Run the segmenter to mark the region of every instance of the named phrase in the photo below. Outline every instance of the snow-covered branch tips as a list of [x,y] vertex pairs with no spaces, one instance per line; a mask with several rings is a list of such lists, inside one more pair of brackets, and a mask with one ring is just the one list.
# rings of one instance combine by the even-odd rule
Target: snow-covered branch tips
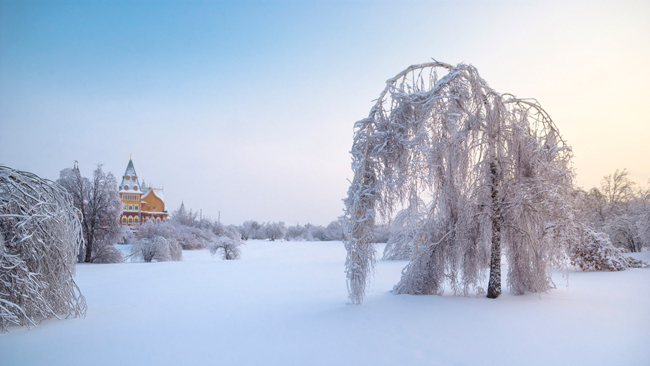
[[494,91],[479,75],[475,67],[464,64],[453,66],[438,61],[412,66],[390,79],[367,118],[356,123],[351,153],[354,176],[346,200],[346,268],[350,303],[361,304],[375,261],[373,230],[376,215],[388,219],[399,206],[407,211],[399,217],[400,225],[410,230],[388,249],[395,251],[395,245],[406,247],[411,259],[395,289],[396,293],[423,294],[441,294],[448,285],[455,293],[484,292],[482,282],[487,278],[487,295],[493,299],[501,294],[501,252],[504,247],[509,265],[508,284],[513,293],[544,291],[552,286],[550,271],[553,265],[562,255],[564,228],[570,221],[571,210],[564,209],[566,192],[572,187],[571,149],[565,144],[549,116],[535,100],[525,100]]

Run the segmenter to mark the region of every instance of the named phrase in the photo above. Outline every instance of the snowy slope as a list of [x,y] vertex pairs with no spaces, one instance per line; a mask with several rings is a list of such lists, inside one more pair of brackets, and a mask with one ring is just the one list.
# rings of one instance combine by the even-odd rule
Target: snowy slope
[[[184,262],[78,265],[77,281],[88,301],[88,314],[84,319],[50,320],[33,329],[13,327],[8,334],[0,334],[0,365],[413,365],[650,365],[650,269],[632,269],[621,272],[571,272],[568,287],[560,274],[556,276],[557,289],[547,293],[512,296],[507,291],[497,300],[475,297],[393,295],[390,291],[406,262],[379,261],[376,274],[363,306],[346,305],[347,294],[344,272],[345,251],[340,242],[308,243],[251,241],[244,248],[242,261],[224,261],[211,257],[207,251],[184,252]],[[636,255],[650,261],[650,252]]]

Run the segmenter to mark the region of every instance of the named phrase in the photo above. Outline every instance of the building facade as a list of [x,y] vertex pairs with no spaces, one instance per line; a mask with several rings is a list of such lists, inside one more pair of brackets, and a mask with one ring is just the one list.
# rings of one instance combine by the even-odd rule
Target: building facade
[[120,224],[131,226],[140,224],[150,220],[161,221],[166,220],[168,214],[165,208],[163,189],[148,186],[143,182],[142,186],[139,182],[139,178],[136,172],[131,157],[119,187],[120,197],[123,203],[123,210],[120,219]]

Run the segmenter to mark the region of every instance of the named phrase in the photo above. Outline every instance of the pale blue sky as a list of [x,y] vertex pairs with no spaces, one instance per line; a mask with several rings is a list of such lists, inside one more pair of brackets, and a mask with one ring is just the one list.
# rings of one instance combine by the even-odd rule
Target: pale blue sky
[[246,219],[325,224],[342,214],[342,205],[351,175],[349,151],[354,121],[364,118],[388,79],[411,64],[426,62],[433,58],[450,63],[471,62],[494,89],[540,100],[574,150],[579,186],[591,187],[617,168],[629,168],[634,179],[645,185],[650,177],[650,120],[646,108],[649,99],[650,71],[646,64],[650,56],[650,7],[647,2],[498,2],[494,1],[388,2],[294,2],[280,1],[246,2],[156,1],[1,2],[0,7],[0,163],[56,180],[59,171],[78,160],[83,174],[90,175],[97,161],[121,178],[131,152],[140,178],[164,188],[169,209],[177,208],[181,201],[215,219],[219,210],[224,223],[240,223]]

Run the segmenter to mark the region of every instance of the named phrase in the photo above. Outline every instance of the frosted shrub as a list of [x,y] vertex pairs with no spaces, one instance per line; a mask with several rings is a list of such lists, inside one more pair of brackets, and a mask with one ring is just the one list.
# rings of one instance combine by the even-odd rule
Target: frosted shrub
[[570,258],[571,264],[580,268],[585,271],[620,271],[629,268],[637,268],[648,267],[648,264],[640,260],[625,256],[623,250],[614,246],[611,242],[609,237],[606,233],[597,232],[592,229],[587,227],[582,227],[582,239],[570,248]]
[[168,261],[182,261],[182,249],[179,243],[173,238],[167,238],[160,236],[154,236],[153,238],[137,239],[131,248],[131,255],[133,258],[140,259],[146,262],[150,262],[155,261],[159,262]]
[[41,319],[84,316],[86,311],[86,302],[73,279],[78,252],[83,242],[79,211],[74,208],[71,197],[61,187],[50,181],[42,179],[30,173],[17,171],[7,167],[0,166],[0,332],[6,332],[10,325],[35,326]]
[[206,248],[207,244],[215,237],[211,230],[207,230],[198,228],[180,225],[175,225],[175,237],[176,239],[184,250],[195,250],[202,249]]
[[224,235],[217,238],[215,242],[208,245],[208,249],[212,257],[218,253],[222,260],[235,260],[241,258],[241,245],[243,244],[239,233],[234,230],[230,230]]

